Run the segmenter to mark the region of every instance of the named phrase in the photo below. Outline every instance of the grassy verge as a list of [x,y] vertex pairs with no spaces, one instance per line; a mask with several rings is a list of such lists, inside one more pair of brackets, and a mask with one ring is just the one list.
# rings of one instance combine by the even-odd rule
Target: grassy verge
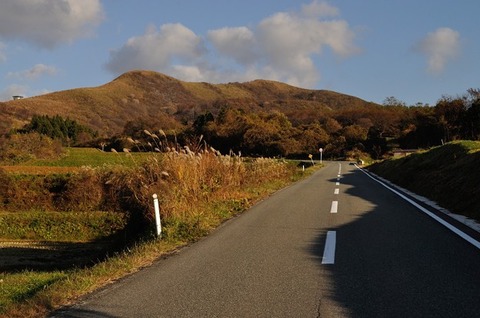
[[[164,222],[164,238],[160,240],[147,236],[120,252],[113,254],[92,266],[62,270],[3,272],[0,277],[0,317],[42,317],[52,310],[70,302],[81,296],[152,263],[156,259],[202,237],[226,220],[250,207],[264,197],[289,184],[312,173],[314,169],[307,169],[304,173],[293,164],[266,159],[259,159],[246,163],[238,158],[222,157],[206,154],[201,155],[186,154],[156,158],[148,164],[131,169],[107,172],[101,169],[98,176],[89,170],[87,180],[93,184],[85,189],[91,192],[92,186],[99,180],[100,184],[109,183],[110,192],[118,191],[122,197],[128,196],[129,211],[133,213],[145,213],[146,218],[152,214],[149,207],[152,193],[161,193],[161,209]],[[83,188],[74,187],[83,191]]]
[[478,166],[480,162],[480,142],[474,141],[456,141],[427,151],[402,158],[389,160],[368,167],[371,171],[391,181],[396,184],[435,201],[452,212],[458,214],[464,215],[480,221],[480,189],[479,185],[480,173]]
[[26,166],[43,166],[66,167],[78,167],[83,166],[98,167],[104,165],[125,165],[130,166],[148,159],[152,155],[148,153],[126,153],[106,152],[93,148],[67,148],[65,155],[64,155],[58,159],[41,159],[31,160],[21,165]]
[[65,153],[57,159],[34,159],[14,165],[2,166],[0,167],[8,173],[15,174],[42,175],[56,174],[75,173],[83,167],[96,167],[120,165],[124,167],[132,167],[144,162],[151,158],[151,153],[131,152],[127,153],[123,152],[104,152],[95,148],[66,148]]

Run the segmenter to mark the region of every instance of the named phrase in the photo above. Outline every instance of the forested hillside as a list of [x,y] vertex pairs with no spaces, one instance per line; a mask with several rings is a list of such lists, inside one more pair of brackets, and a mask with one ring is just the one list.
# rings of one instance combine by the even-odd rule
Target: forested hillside
[[14,128],[21,132],[32,126],[32,119],[58,117],[73,125],[72,121],[82,129],[81,138],[70,138],[74,143],[105,148],[140,150],[154,147],[139,147],[140,143],[152,143],[152,135],[161,135],[169,142],[201,140],[225,153],[232,151],[248,155],[299,157],[317,153],[319,148],[323,147],[326,158],[385,157],[393,148],[426,148],[459,139],[479,140],[480,134],[480,110],[479,91],[471,88],[463,96],[451,97],[441,97],[435,106],[408,106],[393,97],[387,98],[382,106],[352,96],[325,90],[308,90],[273,81],[257,80],[253,82],[218,84],[183,82],[162,74],[148,71],[133,71],[124,74],[111,82],[99,87],[75,89],[7,102],[0,104],[0,130],[4,135]]

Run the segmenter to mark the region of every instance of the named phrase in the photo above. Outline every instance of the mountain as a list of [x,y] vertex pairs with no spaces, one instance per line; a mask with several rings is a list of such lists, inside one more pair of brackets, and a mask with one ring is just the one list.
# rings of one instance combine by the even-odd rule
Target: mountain
[[69,118],[98,131],[102,134],[111,135],[121,132],[128,121],[140,119],[153,121],[165,128],[178,128],[184,123],[190,123],[199,115],[208,111],[215,115],[224,106],[238,108],[248,112],[269,111],[280,111],[294,120],[313,120],[323,113],[341,109],[374,107],[379,106],[356,97],[326,90],[312,90],[299,88],[275,81],[258,80],[242,83],[212,84],[201,82],[189,82],[181,81],[163,74],[151,71],[132,71],[124,74],[110,82],[101,86],[88,88],[79,88],[56,92],[34,97],[14,100],[0,103],[0,132],[21,127],[28,122],[33,115],[59,115],[65,118]]

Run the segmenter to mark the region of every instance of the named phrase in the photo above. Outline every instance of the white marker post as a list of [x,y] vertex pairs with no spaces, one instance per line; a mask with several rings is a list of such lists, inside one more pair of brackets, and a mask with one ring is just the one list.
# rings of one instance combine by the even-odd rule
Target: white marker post
[[323,148],[319,148],[320,158],[320,164],[322,164],[323,158],[322,159],[323,155]]
[[162,233],[160,214],[159,207],[158,198],[157,194],[153,194],[154,203],[155,217],[156,223],[156,227],[157,237],[161,237],[161,231]]

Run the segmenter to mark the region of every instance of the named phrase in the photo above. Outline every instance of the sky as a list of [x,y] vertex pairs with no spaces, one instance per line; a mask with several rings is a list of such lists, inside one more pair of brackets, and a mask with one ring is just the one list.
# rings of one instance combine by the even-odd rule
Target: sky
[[125,72],[132,70],[153,70],[185,81],[218,83],[243,82],[259,79],[276,80],[303,88],[332,90],[381,104],[390,96],[409,105],[420,103],[433,105],[444,96],[456,97],[465,94],[468,88],[480,88],[480,28],[478,24],[479,0],[472,0],[198,0],[0,0],[0,101],[10,100],[13,95],[32,96],[80,87],[95,87],[109,82]]

